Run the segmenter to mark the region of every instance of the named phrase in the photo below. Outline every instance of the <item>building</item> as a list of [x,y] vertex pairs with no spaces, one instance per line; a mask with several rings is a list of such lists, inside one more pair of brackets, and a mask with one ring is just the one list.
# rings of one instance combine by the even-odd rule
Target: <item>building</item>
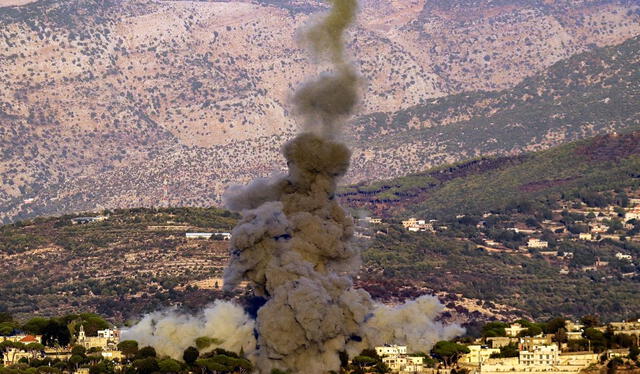
[[519,355],[519,364],[527,366],[551,366],[559,364],[559,348],[555,343],[550,345],[533,345],[527,350],[520,350]]
[[596,224],[591,225],[590,229],[591,233],[598,234],[604,233],[608,230],[608,226],[604,224],[600,223],[596,223]]
[[577,374],[582,370],[599,360],[599,355],[592,352],[583,352],[559,353],[559,349],[557,345],[554,344],[545,346],[533,346],[531,351],[520,352],[520,357],[508,358],[502,358],[488,359],[479,367],[478,374],[529,374],[533,373],[556,374]]
[[434,231],[433,226],[433,222],[428,222],[422,219],[411,218],[402,222],[403,227],[409,231],[415,231],[413,232],[424,231]]
[[548,246],[548,242],[535,238],[530,238],[527,243],[527,247],[532,248],[547,248]]
[[209,239],[215,234],[211,233],[193,232],[192,233],[188,232],[187,232],[184,236],[188,239]]
[[99,348],[103,350],[108,350],[116,347],[120,340],[120,332],[116,330],[107,329],[98,331],[98,336],[86,336],[84,329],[81,324],[80,327],[76,344],[83,346],[87,349],[94,348]]
[[97,335],[98,337],[110,339],[119,341],[119,330],[106,329],[104,330],[99,330],[97,331]]
[[527,329],[527,328],[518,323],[514,323],[509,326],[510,327],[505,328],[506,335],[509,337],[516,337],[520,334],[519,333]]
[[9,366],[18,363],[22,359],[30,360],[35,358],[39,358],[43,357],[42,352],[32,351],[27,351],[11,347],[5,352],[4,351],[2,363],[5,366]]
[[411,356],[407,354],[407,346],[389,345],[375,347],[376,353],[381,357],[384,364],[388,366],[392,373],[419,373],[424,372],[424,357],[418,356]]
[[624,254],[620,252],[617,252],[615,256],[617,259],[622,260],[632,261],[632,256],[627,254]]
[[591,233],[579,233],[579,239],[582,240],[591,241],[593,238]]
[[612,322],[609,324],[614,331],[614,334],[623,334],[639,336],[640,338],[640,319],[633,321]]
[[486,341],[492,349],[493,348],[500,348],[508,345],[512,343],[518,343],[518,339],[511,337],[488,337],[487,336]]
[[520,338],[519,347],[520,350],[531,350],[534,346],[541,345],[551,345],[552,343],[553,334],[547,334],[545,335],[541,334],[537,336],[531,336]]
[[26,335],[18,334],[20,335],[6,336],[0,336],[0,342],[3,341],[8,341],[17,342],[25,344],[36,343],[42,343],[42,336],[40,335]]
[[380,218],[373,218],[369,216],[366,216],[366,217],[359,219],[369,224],[380,224],[382,223],[382,219]]
[[624,216],[624,220],[627,221],[634,219],[636,220],[640,220],[640,209],[636,207],[634,207],[627,211]]
[[379,346],[375,347],[376,353],[381,357],[395,355],[406,355],[407,353],[407,346],[389,345],[385,344],[384,346]]
[[228,232],[217,232],[213,234],[214,238],[215,239],[219,239],[227,241],[227,240],[231,240],[232,235]]
[[108,219],[110,217],[106,216],[96,216],[92,217],[79,217],[73,218],[70,220],[72,224],[85,224],[104,221]]
[[583,338],[582,334],[584,334],[580,331],[569,331],[565,333],[567,334],[567,340],[571,341],[574,340],[579,340]]
[[117,350],[112,350],[108,351],[102,351],[101,354],[102,357],[109,360],[121,360],[125,357],[124,356],[122,352]]
[[463,364],[479,365],[489,359],[492,354],[496,354],[500,353],[500,348],[490,348],[486,346],[473,344],[475,345],[468,345],[469,353],[462,355],[458,361],[458,363]]

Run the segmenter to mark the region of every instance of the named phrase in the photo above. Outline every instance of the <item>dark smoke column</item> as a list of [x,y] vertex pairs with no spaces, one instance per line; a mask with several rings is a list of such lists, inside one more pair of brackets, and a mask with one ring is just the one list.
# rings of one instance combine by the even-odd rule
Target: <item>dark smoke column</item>
[[303,122],[303,132],[282,147],[289,169],[288,175],[269,179],[258,179],[246,187],[231,187],[224,196],[227,207],[242,214],[242,218],[234,230],[231,245],[231,261],[225,273],[225,289],[232,290],[241,280],[248,280],[254,286],[256,294],[265,298],[266,302],[256,314],[257,348],[252,359],[257,365],[259,372],[265,374],[276,368],[296,373],[319,374],[340,370],[339,352],[345,351],[352,357],[364,347],[389,341],[412,343],[416,349],[427,348],[440,338],[460,333],[459,328],[447,329],[433,320],[442,308],[434,298],[423,298],[397,309],[374,305],[368,293],[353,288],[352,278],[360,267],[360,254],[349,245],[353,232],[353,222],[335,199],[337,181],[348,169],[351,151],[338,140],[342,122],[350,115],[358,100],[358,76],[344,58],[342,36],[346,27],[353,21],[357,5],[356,0],[334,0],[331,12],[304,32],[302,39],[318,59],[331,62],[334,71],[325,73],[303,85],[294,95],[294,105]]
[[354,289],[351,277],[359,268],[359,254],[348,245],[354,231],[352,221],[334,198],[337,179],[346,173],[351,153],[346,146],[336,140],[341,121],[351,113],[357,102],[358,78],[351,66],[344,62],[342,37],[344,29],[353,21],[357,5],[355,0],[334,0],[331,12],[322,20],[305,31],[302,39],[319,59],[329,59],[335,69],[303,85],[294,96],[296,111],[304,120],[304,131],[282,147],[290,173],[285,177],[256,181],[247,187],[230,189],[225,195],[225,202],[230,209],[242,212],[243,218],[235,229],[231,245],[232,259],[225,275],[225,288],[232,288],[245,278],[254,285],[257,294],[268,299],[257,315],[258,347],[255,360],[261,373],[269,373],[273,367],[299,373],[318,374],[340,369],[338,352],[347,350],[351,342],[358,343],[360,328],[372,306],[369,295],[363,291]]
[[[301,39],[319,61],[329,63],[333,69],[304,84],[296,91],[293,102],[297,113],[303,121],[303,132],[283,146],[283,154],[288,163],[288,175],[253,181],[249,186],[229,188],[224,197],[227,208],[242,213],[242,218],[233,231],[230,263],[225,273],[225,289],[230,290],[246,279],[267,302],[258,310],[255,322],[239,306],[229,302],[218,301],[197,316],[183,315],[174,310],[149,314],[126,333],[126,339],[133,339],[144,345],[151,345],[161,354],[180,359],[185,348],[193,346],[198,337],[206,336],[220,342],[207,349],[212,350],[217,347],[246,352],[261,374],[269,374],[274,367],[296,373],[321,374],[340,369],[339,352],[346,352],[352,358],[364,348],[387,343],[407,344],[414,351],[428,351],[436,341],[453,337],[462,331],[457,325],[445,326],[435,320],[444,308],[435,297],[424,296],[394,308],[373,303],[368,293],[353,288],[352,278],[360,268],[360,254],[349,245],[353,232],[353,222],[334,198],[337,181],[349,168],[350,150],[339,141],[341,126],[351,113],[358,100],[358,75],[344,59],[342,37],[344,30],[353,20],[357,5],[355,0],[334,0],[329,14],[305,30]],[[252,333],[255,327],[257,342]]]

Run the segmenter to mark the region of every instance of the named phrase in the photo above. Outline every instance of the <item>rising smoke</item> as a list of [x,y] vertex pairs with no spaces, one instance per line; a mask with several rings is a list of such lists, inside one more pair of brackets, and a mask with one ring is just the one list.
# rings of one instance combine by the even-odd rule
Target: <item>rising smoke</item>
[[[353,20],[357,7],[356,0],[334,0],[330,13],[304,31],[301,39],[318,59],[330,62],[333,69],[308,82],[296,91],[293,100],[296,111],[303,119],[303,131],[282,147],[289,170],[288,174],[259,179],[246,186],[233,186],[224,195],[225,204],[231,210],[241,212],[242,218],[233,231],[230,263],[225,273],[224,289],[230,291],[246,279],[265,303],[258,309],[255,320],[230,303],[218,302],[198,318],[168,313],[146,316],[126,337],[154,346],[160,353],[181,359],[182,350],[204,335],[221,340],[223,348],[239,350],[241,346],[256,365],[260,374],[268,374],[275,368],[295,373],[321,374],[340,369],[339,352],[347,352],[351,358],[364,348],[390,342],[409,345],[410,349],[428,351],[436,341],[450,338],[463,332],[458,326],[444,326],[435,320],[444,307],[433,297],[425,296],[395,308],[375,304],[367,292],[353,287],[353,279],[360,266],[360,253],[350,245],[354,227],[351,217],[344,211],[335,198],[337,180],[347,172],[351,154],[347,146],[339,141],[341,125],[358,103],[359,78],[352,66],[345,62],[342,37],[345,29]],[[216,329],[218,323],[234,328]]]

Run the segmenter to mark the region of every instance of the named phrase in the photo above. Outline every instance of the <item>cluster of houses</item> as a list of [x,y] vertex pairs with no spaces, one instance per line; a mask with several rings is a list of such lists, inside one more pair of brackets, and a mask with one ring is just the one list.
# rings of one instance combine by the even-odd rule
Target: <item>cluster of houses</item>
[[377,354],[382,360],[385,365],[394,373],[422,373],[429,369],[424,366],[424,357],[407,354],[407,346],[392,345],[376,346],[375,350]]
[[[543,220],[536,229],[529,227],[524,223],[517,223],[506,229],[522,235],[526,238],[526,244],[516,249],[509,248],[499,241],[490,238],[483,232],[479,233],[480,240],[474,244],[490,252],[515,252],[520,251],[526,254],[531,250],[535,250],[543,256],[562,257],[568,259],[572,258],[573,253],[560,254],[551,248],[549,242],[543,239],[543,232],[551,232],[558,241],[566,240],[595,242],[607,239],[618,241],[622,240],[635,241],[640,241],[640,234],[633,234],[633,230],[640,218],[640,198],[631,198],[630,203],[633,207],[625,208],[617,206],[608,206],[603,208],[585,207],[570,207],[568,203],[563,203],[560,208],[552,211],[556,218]],[[401,222],[406,231],[417,232],[436,232],[447,228],[439,225],[437,220],[431,220],[416,218],[410,218]],[[570,225],[566,224],[560,217],[567,213],[585,217],[581,220],[572,221],[572,225],[580,227],[581,233],[569,232]],[[607,266],[609,262],[598,259],[593,265],[582,267],[582,271],[590,271],[599,270]],[[617,260],[633,262],[634,258],[630,254],[619,252],[614,255]],[[475,225],[479,229],[486,228],[486,220],[481,220]],[[611,232],[612,223],[617,221],[621,224],[615,232]],[[482,219],[488,219],[493,213],[485,213]],[[569,273],[568,268],[563,268],[560,273]],[[622,276],[635,276],[634,272]],[[457,219],[464,218],[461,214]]]
[[[553,334],[541,334],[537,336],[520,337],[521,333],[528,328],[518,323],[514,323],[505,329],[506,336],[479,339],[475,342],[467,346],[469,352],[462,355],[457,362],[458,367],[465,369],[472,374],[529,374],[533,373],[556,374],[575,374],[588,367],[599,362],[602,354],[589,351],[577,352],[567,352],[568,347],[567,343],[559,344],[553,341]],[[412,355],[408,353],[407,346],[385,345],[374,348],[392,373],[406,374],[410,373],[443,374],[449,373],[451,369],[427,367],[423,356]],[[628,322],[613,322],[609,324],[616,334],[623,334],[632,335],[640,338],[640,320]],[[583,338],[584,326],[578,322],[566,321],[565,326],[568,340],[578,340]],[[518,355],[514,357],[497,357],[501,352],[501,348],[514,343],[518,348]],[[607,358],[620,357],[626,357],[629,353],[629,349],[615,349],[604,352]],[[596,327],[603,332],[607,327]]]
[[448,226],[440,224],[438,220],[434,219],[427,220],[414,218],[410,218],[401,222],[404,228],[409,231],[416,232],[436,232],[436,229],[443,231],[448,229]]
[[[13,336],[0,336],[0,342],[5,341],[17,342],[24,344],[23,348],[10,347],[4,353],[2,357],[2,365],[7,366],[17,364],[22,360],[41,359],[48,357],[54,359],[68,360],[71,356],[71,347],[56,348],[42,347],[42,336],[38,335],[15,335]],[[82,346],[88,351],[92,350],[106,359],[113,360],[121,360],[124,355],[116,348],[120,340],[120,330],[108,329],[102,330],[98,330],[96,336],[87,336],[81,324],[76,340],[74,344]]]
[[[542,334],[532,337],[519,337],[519,335],[528,328],[515,322],[505,329],[507,337],[490,337],[468,346],[470,352],[462,356],[458,362],[460,366],[468,369],[470,373],[481,374],[496,374],[508,372],[512,374],[543,372],[547,374],[564,374],[577,373],[593,364],[598,363],[602,354],[589,351],[579,352],[567,352],[567,343],[558,344],[552,341],[552,334]],[[629,322],[614,322],[609,324],[614,330],[614,334],[624,334],[640,336],[640,320]],[[584,326],[578,322],[567,321],[565,325],[568,341],[582,339]],[[500,348],[510,344],[518,344],[518,357],[494,357],[500,353]],[[617,349],[604,352],[607,358],[628,356],[629,349]],[[606,327],[596,327],[603,332]]]

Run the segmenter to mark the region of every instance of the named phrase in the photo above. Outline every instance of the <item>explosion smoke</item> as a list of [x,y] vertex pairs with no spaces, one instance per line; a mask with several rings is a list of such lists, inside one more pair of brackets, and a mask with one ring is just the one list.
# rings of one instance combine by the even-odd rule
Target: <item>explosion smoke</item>
[[149,316],[129,332],[128,336],[155,347],[159,352],[179,358],[179,354],[198,337],[210,332],[230,348],[242,346],[261,374],[268,374],[275,368],[296,373],[320,374],[340,370],[339,352],[347,352],[351,358],[364,348],[389,342],[408,344],[410,348],[428,351],[437,340],[450,338],[462,332],[458,326],[444,326],[434,320],[443,309],[435,297],[425,296],[397,308],[375,305],[367,291],[354,288],[352,279],[360,267],[360,253],[348,243],[353,235],[353,221],[335,199],[337,180],[347,172],[351,153],[347,146],[338,141],[342,121],[352,112],[358,100],[359,77],[343,57],[343,31],[353,20],[357,6],[356,0],[333,0],[332,10],[321,21],[307,29],[302,38],[318,58],[325,59],[332,63],[334,69],[303,85],[294,95],[295,111],[305,119],[303,132],[284,145],[283,150],[289,169],[288,175],[275,176],[269,179],[259,179],[244,187],[234,186],[224,194],[225,205],[231,210],[241,212],[242,218],[232,233],[230,264],[225,273],[224,289],[230,291],[243,280],[251,282],[256,294],[265,300],[255,319],[256,345],[249,347],[254,322],[243,313],[231,324],[242,330],[226,336],[219,331],[205,327],[226,319],[231,307],[219,302],[200,319],[172,314]]

